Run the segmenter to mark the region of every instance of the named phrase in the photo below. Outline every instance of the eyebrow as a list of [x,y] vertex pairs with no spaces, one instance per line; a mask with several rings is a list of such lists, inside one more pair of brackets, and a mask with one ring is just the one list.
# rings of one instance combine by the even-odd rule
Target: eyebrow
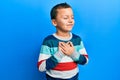
[[[61,15],[64,16],[70,16],[68,15]],[[73,17],[75,15],[69,15]]]

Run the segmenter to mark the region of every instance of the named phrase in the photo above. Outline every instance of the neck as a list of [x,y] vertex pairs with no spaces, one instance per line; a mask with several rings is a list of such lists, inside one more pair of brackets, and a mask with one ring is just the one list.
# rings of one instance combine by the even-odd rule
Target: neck
[[70,32],[66,32],[62,33],[64,32],[58,32],[57,30],[56,35],[62,38],[69,38],[70,36]]

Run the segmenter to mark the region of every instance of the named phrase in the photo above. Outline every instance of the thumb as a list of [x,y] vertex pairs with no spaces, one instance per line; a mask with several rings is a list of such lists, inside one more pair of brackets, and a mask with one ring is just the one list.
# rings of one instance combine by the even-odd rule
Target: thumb
[[73,43],[70,41],[66,43],[71,46],[72,47],[73,47]]

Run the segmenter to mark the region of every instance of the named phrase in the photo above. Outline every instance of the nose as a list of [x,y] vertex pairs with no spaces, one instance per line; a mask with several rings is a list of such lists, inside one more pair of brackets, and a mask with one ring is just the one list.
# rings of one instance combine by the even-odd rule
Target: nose
[[73,21],[75,20],[71,18],[70,17],[68,22],[71,23],[75,22]]

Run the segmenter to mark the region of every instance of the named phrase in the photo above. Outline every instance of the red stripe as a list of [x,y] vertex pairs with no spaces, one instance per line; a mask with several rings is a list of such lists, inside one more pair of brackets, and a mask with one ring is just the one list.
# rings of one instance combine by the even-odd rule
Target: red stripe
[[83,54],[83,57],[84,55],[87,59],[88,57],[88,55]]
[[43,61],[45,61],[46,60],[42,60],[42,61],[38,62],[37,66],[39,69],[39,67]]
[[54,70],[58,70],[62,71],[71,70],[77,67],[77,64],[74,62],[69,62],[65,63],[58,63],[56,67],[52,69]]

